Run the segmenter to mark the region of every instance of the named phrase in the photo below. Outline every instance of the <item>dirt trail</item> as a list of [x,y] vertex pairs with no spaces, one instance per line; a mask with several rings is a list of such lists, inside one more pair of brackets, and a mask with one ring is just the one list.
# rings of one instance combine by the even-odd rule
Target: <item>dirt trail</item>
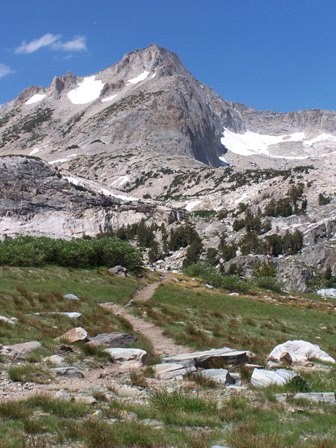
[[[159,355],[167,354],[172,355],[189,352],[190,348],[177,344],[170,338],[164,335],[162,329],[154,324],[132,314],[125,307],[111,303],[100,304],[105,310],[110,311],[119,316],[125,319],[133,326],[134,330],[143,334],[152,343],[155,353]],[[135,294],[132,300],[142,302],[150,300],[158,287],[163,283],[172,277],[172,273],[167,273],[158,281],[144,287]]]
[[[50,384],[20,383],[13,383],[0,374],[0,402],[11,400],[25,399],[33,395],[41,393],[54,396],[56,392],[62,389],[72,394],[82,394],[91,393],[92,389],[109,384],[118,384],[123,374],[129,371],[132,367],[113,364],[109,364],[111,365],[92,368],[83,368],[84,378],[72,378],[68,377],[60,378]],[[190,348],[176,344],[172,339],[164,335],[161,328],[141,318],[130,314],[127,308],[111,303],[104,303],[99,305],[109,311],[126,319],[133,326],[134,330],[141,333],[150,340],[154,348],[155,353],[159,355],[167,354],[172,355],[190,351]],[[150,300],[157,288],[163,283],[173,277],[171,273],[167,273],[160,278],[160,280],[144,287],[135,294],[132,300],[142,302]]]

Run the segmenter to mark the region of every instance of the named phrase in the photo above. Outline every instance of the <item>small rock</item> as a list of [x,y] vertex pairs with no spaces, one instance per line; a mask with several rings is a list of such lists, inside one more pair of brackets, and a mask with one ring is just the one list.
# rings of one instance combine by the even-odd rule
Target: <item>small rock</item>
[[54,394],[54,396],[55,398],[70,401],[71,399],[71,395],[66,391],[62,389],[58,391]]
[[57,314],[63,315],[71,319],[78,319],[82,317],[81,313],[77,312],[62,312]]
[[0,322],[2,322],[9,325],[13,326],[17,324],[18,319],[14,317],[8,318],[4,316],[0,316]]
[[65,333],[60,337],[58,339],[65,341],[69,343],[73,343],[81,341],[87,341],[88,339],[88,334],[86,330],[84,328],[80,327],[76,327],[76,328],[71,329]]
[[63,357],[58,355],[53,355],[48,357],[47,357],[43,359],[43,362],[49,364],[58,365],[56,366],[62,365],[65,361]]
[[84,378],[84,375],[82,371],[76,367],[72,366],[67,366],[65,367],[59,367],[51,369],[53,373],[54,373],[58,376],[62,376],[74,378]]
[[66,300],[78,301],[79,299],[79,297],[73,294],[69,293],[70,294],[66,294],[62,297]]
[[138,361],[142,363],[142,365],[145,361],[147,357],[147,352],[143,350],[134,348],[108,348],[104,350],[104,351],[108,353],[113,361],[125,362],[132,361]]
[[139,397],[144,395],[144,392],[139,390],[138,388],[125,386],[117,386],[115,390],[118,396],[127,397]]
[[108,269],[108,273],[112,275],[126,276],[127,270],[126,268],[120,265],[118,265]]
[[232,385],[236,383],[236,381],[234,377],[230,375],[229,371],[225,369],[219,368],[221,369],[208,369],[200,371],[198,374],[202,376],[212,380],[217,383],[227,385]]
[[98,401],[92,396],[76,396],[72,399],[76,402],[82,403],[85,404],[92,405],[96,403]]
[[136,342],[137,338],[132,335],[121,333],[102,333],[90,338],[89,345],[104,345],[111,348],[116,348],[125,347],[130,345]]

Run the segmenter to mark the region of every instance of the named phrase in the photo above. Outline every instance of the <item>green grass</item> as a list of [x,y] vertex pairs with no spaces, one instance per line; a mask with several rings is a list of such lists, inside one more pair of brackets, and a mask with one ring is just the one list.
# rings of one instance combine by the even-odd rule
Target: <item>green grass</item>
[[[47,346],[55,345],[53,339],[59,336],[69,329],[75,326],[82,326],[93,336],[99,333],[125,330],[125,324],[111,313],[107,313],[97,305],[101,302],[112,302],[123,304],[128,302],[138,286],[138,281],[132,277],[121,278],[110,276],[105,269],[70,269],[52,266],[44,268],[0,268],[0,304],[1,314],[7,316],[14,316],[18,318],[18,323],[15,327],[0,323],[0,333],[1,343],[8,344],[30,340],[40,340]],[[68,311],[77,311],[82,313],[82,319],[75,321],[60,315],[50,315],[49,312],[65,312]],[[72,293],[80,297],[80,301],[68,301],[62,298],[65,293]]]
[[225,346],[252,351],[264,359],[278,343],[282,343],[289,339],[302,339],[318,344],[332,356],[336,357],[336,351],[334,342],[335,338],[336,325],[333,313],[317,308],[312,309],[304,303],[299,304],[283,301],[282,296],[274,296],[274,303],[268,303],[261,294],[254,296],[230,296],[224,292],[218,291],[210,292],[203,289],[189,289],[171,284],[159,286],[151,301],[144,304],[137,304],[137,312],[145,309],[149,318],[163,327],[166,333],[178,342],[196,349],[202,349]]
[[46,384],[51,381],[53,377],[50,371],[47,370],[47,369],[29,364],[24,364],[22,365],[13,365],[8,368],[8,374],[10,379],[15,382],[32,382],[42,384]]

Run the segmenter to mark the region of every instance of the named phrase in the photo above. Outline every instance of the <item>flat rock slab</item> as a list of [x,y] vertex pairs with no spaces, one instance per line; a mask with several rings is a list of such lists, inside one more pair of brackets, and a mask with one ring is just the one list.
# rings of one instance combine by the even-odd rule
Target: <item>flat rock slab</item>
[[76,327],[76,328],[71,329],[58,338],[58,339],[69,343],[73,343],[83,341],[87,341],[88,339],[88,334],[86,330],[84,328],[80,327]]
[[308,401],[321,403],[325,403],[336,404],[336,399],[335,392],[328,392],[318,393],[314,392],[316,393],[307,393],[285,394],[276,394],[276,399],[281,402],[287,401],[287,399],[304,399]]
[[266,387],[272,385],[284,385],[294,378],[299,376],[298,374],[290,370],[284,369],[271,370],[261,369],[254,369],[251,379],[251,384],[256,387]]
[[165,357],[163,360],[164,363],[173,363],[182,364],[186,367],[199,367],[207,369],[212,368],[220,368],[229,365],[239,365],[244,364],[255,356],[249,351],[240,351],[225,347],[218,349],[214,349],[189,353],[185,353],[173,356]]
[[147,352],[143,350],[134,348],[108,348],[104,350],[104,351],[108,353],[113,361],[125,362],[136,361],[140,362],[143,364],[145,361],[147,357]]
[[137,341],[137,337],[128,334],[118,333],[104,333],[90,338],[88,344],[93,345],[103,345],[112,348],[123,348]]
[[198,374],[215,382],[219,384],[229,385],[233,385],[236,383],[236,379],[232,376],[230,374],[228,370],[220,368],[221,369],[208,369],[198,372]]
[[84,375],[82,371],[76,367],[72,366],[68,366],[64,367],[59,367],[51,369],[52,372],[57,376],[67,377],[74,378],[84,378]]
[[336,363],[335,359],[330,356],[325,352],[321,350],[319,346],[306,341],[300,340],[294,340],[292,341],[288,341],[275,347],[269,355],[267,360],[274,362],[280,362],[284,357],[287,353],[289,355],[293,363],[302,363],[311,360],[317,359],[325,362]]
[[36,341],[28,341],[30,342],[21,343],[8,346],[3,346],[1,353],[2,354],[12,359],[17,359],[23,358],[28,354],[34,350],[41,348],[42,348],[42,344],[40,342]]
[[159,379],[160,380],[168,380],[182,376],[183,376],[191,372],[195,372],[196,370],[195,366],[186,367],[182,364],[174,363],[161,363],[163,364],[158,364],[153,366],[153,369],[155,373],[155,378]]

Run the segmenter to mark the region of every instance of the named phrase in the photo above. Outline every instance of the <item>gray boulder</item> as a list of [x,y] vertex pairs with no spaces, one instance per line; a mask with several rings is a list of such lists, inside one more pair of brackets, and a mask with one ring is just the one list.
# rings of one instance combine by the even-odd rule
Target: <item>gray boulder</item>
[[145,361],[147,357],[147,352],[143,350],[134,348],[108,348],[103,351],[107,352],[110,355],[112,360],[115,361],[124,362],[135,361],[139,362],[143,364]]
[[280,385],[280,386],[284,385],[294,378],[299,376],[298,374],[290,370],[284,369],[271,370],[261,369],[254,369],[251,379],[251,384],[256,387],[266,387],[270,385]]
[[220,384],[229,385],[233,385],[236,383],[236,379],[232,376],[230,374],[228,370],[220,368],[221,369],[208,369],[198,372],[198,374],[215,382]]
[[126,276],[127,273],[127,269],[124,267],[120,265],[117,265],[113,267],[108,269],[108,273],[112,275],[125,276]]

